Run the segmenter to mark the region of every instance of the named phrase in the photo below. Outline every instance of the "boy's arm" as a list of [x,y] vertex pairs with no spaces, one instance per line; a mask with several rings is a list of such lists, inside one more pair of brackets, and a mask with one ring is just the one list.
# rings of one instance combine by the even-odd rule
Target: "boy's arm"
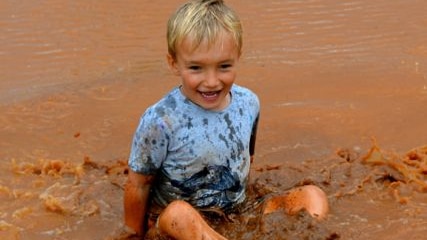
[[145,225],[144,227],[145,219],[145,215],[147,211],[149,194],[150,190],[151,183],[153,182],[154,176],[139,174],[129,169],[128,179],[125,186],[124,195],[124,217],[125,225],[135,231],[138,236],[144,236],[146,232]]

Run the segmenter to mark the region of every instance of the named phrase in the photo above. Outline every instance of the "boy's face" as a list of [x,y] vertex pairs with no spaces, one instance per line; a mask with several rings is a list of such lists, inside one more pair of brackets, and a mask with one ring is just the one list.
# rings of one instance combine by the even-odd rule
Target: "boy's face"
[[230,34],[222,34],[213,44],[208,45],[207,41],[203,41],[197,48],[193,49],[192,41],[188,38],[184,39],[177,47],[176,57],[167,56],[169,65],[174,73],[182,78],[182,85],[181,90],[184,95],[194,103],[207,110],[219,111],[227,107],[230,102],[230,89],[236,78],[236,69],[239,58],[239,53],[234,40]]

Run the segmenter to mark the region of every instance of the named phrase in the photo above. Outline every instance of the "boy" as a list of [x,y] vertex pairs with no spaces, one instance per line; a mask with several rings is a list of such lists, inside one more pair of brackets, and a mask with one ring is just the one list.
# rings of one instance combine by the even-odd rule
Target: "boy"
[[252,91],[234,84],[237,65],[241,54],[242,44],[242,29],[240,21],[235,12],[219,0],[196,0],[187,3],[180,7],[168,22],[167,34],[168,46],[167,60],[171,71],[182,79],[181,85],[175,88],[154,105],[148,108],[142,117],[135,133],[129,161],[129,174],[124,197],[125,224],[143,238],[149,228],[156,228],[161,235],[179,239],[226,239],[210,227],[198,210],[219,209],[225,213],[235,211],[239,205],[244,204],[250,164],[254,153],[255,139],[260,106],[258,98]]

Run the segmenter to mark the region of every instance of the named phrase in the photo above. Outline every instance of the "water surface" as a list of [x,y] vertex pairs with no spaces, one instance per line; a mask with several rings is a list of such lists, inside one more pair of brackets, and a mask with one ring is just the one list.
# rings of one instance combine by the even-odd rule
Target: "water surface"
[[[280,214],[267,217],[260,222],[254,221],[224,226],[221,230],[232,239],[299,239],[302,235],[309,239],[341,238],[346,239],[422,239],[427,233],[427,198],[424,190],[410,184],[391,167],[365,165],[361,162],[375,141],[389,159],[405,159],[407,151],[426,145],[427,63],[427,2],[419,0],[341,1],[337,0],[283,1],[232,0],[228,1],[240,15],[244,25],[244,53],[241,60],[237,83],[253,89],[261,98],[262,112],[252,179],[268,190],[282,191],[299,184],[311,182],[324,189],[331,201],[331,214],[326,221],[318,223],[304,215],[291,217]],[[169,72],[166,63],[165,23],[169,15],[182,1],[173,0],[75,1],[46,0],[42,1],[1,1],[0,9],[0,177],[0,239],[111,239],[121,227],[123,183],[126,178],[125,165],[132,136],[142,112],[180,81]],[[393,173],[396,179],[383,179],[384,173]],[[426,173],[420,170],[421,180],[425,182]]]

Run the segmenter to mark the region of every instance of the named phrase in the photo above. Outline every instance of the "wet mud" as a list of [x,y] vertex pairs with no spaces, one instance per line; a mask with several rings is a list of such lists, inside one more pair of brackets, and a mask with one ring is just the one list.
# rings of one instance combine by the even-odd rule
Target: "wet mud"
[[[254,90],[261,99],[261,116],[254,163],[251,170],[251,197],[283,192],[297,186],[314,183],[326,192],[330,205],[330,213],[324,221],[317,221],[304,212],[291,216],[279,211],[264,216],[258,211],[249,212],[217,226],[218,230],[231,239],[424,239],[427,232],[427,141],[425,134],[427,127],[427,36],[426,3],[418,0],[376,1],[251,1],[229,0],[240,15],[244,25],[244,47],[237,82]],[[67,1],[50,0],[39,2],[2,1],[0,5],[0,61],[0,239],[127,239],[120,232],[123,226],[123,187],[127,173],[126,163],[133,133],[142,112],[180,82],[167,70],[166,59],[165,24],[169,14],[183,1]]]

